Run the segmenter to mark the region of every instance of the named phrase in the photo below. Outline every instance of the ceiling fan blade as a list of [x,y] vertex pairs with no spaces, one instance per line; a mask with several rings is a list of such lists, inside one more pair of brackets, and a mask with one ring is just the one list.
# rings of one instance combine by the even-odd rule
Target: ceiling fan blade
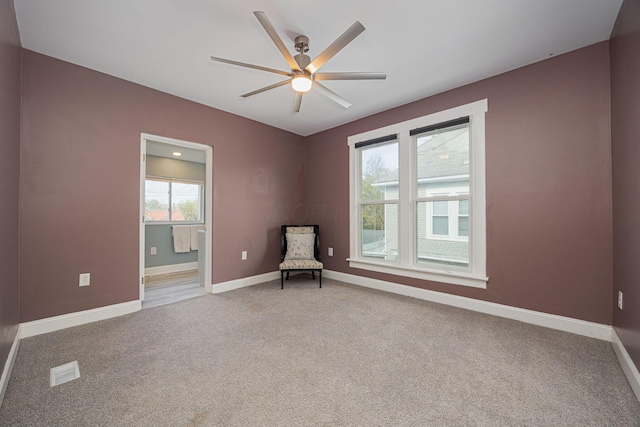
[[286,76],[291,76],[291,73],[275,69],[249,64],[231,60],[210,56],[212,61],[225,63],[238,66],[245,67],[278,74]]
[[303,94],[302,92],[297,92],[296,90],[295,94],[294,105],[294,113],[298,113],[300,110],[301,102]]
[[353,105],[348,101],[329,89],[325,86],[314,80],[313,86],[317,91],[333,101],[339,104],[345,108],[348,108]]
[[266,91],[282,86],[289,84],[292,80],[288,79],[271,85],[251,92],[241,95],[241,97],[246,98]]
[[387,77],[386,73],[360,72],[331,72],[329,73],[318,73],[314,74],[314,79],[317,80],[383,80]]
[[253,13],[260,22],[263,27],[274,43],[282,55],[289,65],[291,69],[296,70],[300,70],[299,66],[293,57],[287,49],[273,26],[264,12],[260,11],[254,11]]
[[359,21],[357,21],[340,36],[317,57],[305,68],[308,71],[313,74],[317,71],[329,60],[366,29]]

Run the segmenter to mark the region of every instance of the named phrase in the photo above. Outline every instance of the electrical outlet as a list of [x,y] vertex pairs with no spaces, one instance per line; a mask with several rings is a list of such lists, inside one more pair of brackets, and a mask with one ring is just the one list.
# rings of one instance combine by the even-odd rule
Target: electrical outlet
[[618,293],[618,307],[619,309],[623,309],[623,294],[620,290]]
[[81,287],[90,285],[90,273],[81,273],[79,276],[79,286]]
[[333,248],[329,247],[328,250],[328,256],[333,256]]
[[241,258],[243,260],[247,260],[247,251],[242,251]]
[[150,255],[156,255],[157,253],[157,247],[151,247],[150,250]]

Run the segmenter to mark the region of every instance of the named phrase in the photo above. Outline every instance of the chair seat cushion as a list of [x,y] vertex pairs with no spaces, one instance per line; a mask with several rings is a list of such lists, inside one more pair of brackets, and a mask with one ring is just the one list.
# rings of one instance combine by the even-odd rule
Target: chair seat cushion
[[319,270],[323,269],[323,263],[315,260],[316,259],[306,259],[302,260],[287,260],[279,264],[279,270],[292,270],[299,269],[306,270],[304,269],[315,270]]

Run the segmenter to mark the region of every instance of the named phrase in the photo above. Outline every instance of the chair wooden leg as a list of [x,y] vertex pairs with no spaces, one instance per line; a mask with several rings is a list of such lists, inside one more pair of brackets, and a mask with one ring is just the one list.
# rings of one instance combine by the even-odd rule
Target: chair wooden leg
[[[281,289],[283,289],[284,288],[285,272],[284,270],[281,270]],[[319,287],[322,288],[322,270],[318,270],[319,280]],[[315,271],[311,271],[313,280],[315,280]],[[286,271],[286,279],[289,280],[289,271]]]

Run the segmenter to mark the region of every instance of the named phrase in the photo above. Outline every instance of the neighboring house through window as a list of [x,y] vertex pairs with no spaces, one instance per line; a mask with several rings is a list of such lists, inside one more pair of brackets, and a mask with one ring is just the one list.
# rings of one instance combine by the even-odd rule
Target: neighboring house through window
[[444,282],[486,288],[486,251],[484,145],[484,114],[488,108],[485,100],[350,137],[350,181],[352,205],[350,266],[354,267]]

